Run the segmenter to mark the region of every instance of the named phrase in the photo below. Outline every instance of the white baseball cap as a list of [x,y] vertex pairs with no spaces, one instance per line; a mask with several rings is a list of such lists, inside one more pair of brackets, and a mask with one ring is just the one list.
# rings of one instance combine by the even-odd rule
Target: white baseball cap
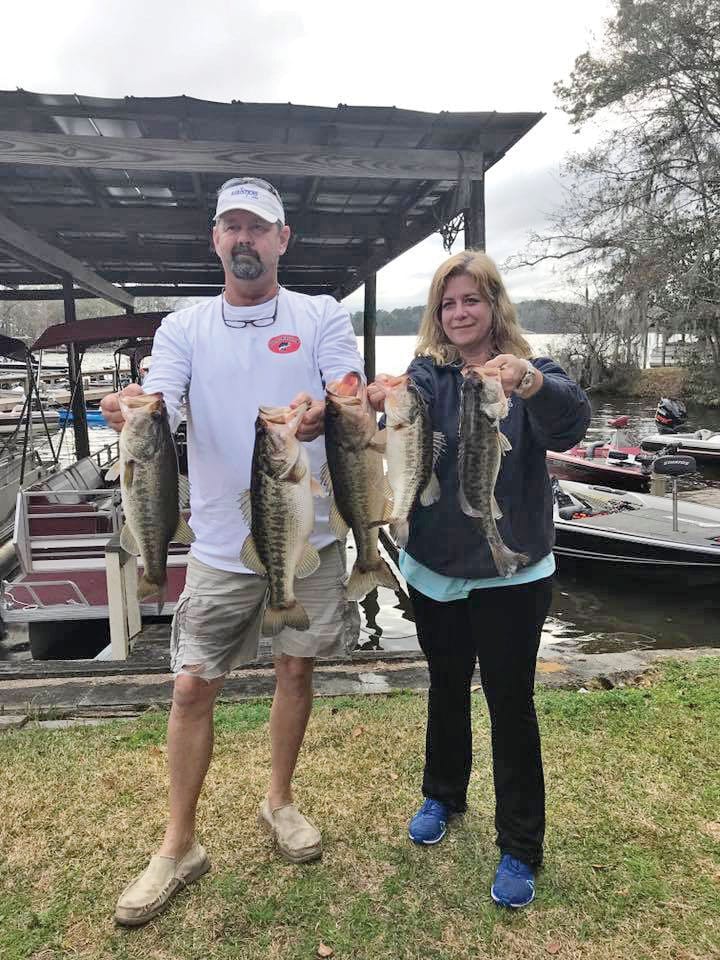
[[235,178],[224,183],[219,190],[214,220],[230,210],[244,210],[254,213],[268,222],[285,224],[285,217],[283,205],[279,195],[272,185],[263,180],[256,178]]

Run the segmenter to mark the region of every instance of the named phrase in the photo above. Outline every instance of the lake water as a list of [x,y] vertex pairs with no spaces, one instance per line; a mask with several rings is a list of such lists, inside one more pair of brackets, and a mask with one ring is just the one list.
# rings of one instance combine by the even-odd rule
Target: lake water
[[[558,646],[590,654],[644,648],[660,649],[702,646],[720,646],[720,599],[708,592],[697,592],[693,595],[659,593],[636,587],[631,581],[624,585],[560,573],[557,578],[554,600],[543,639],[545,651]],[[366,599],[362,605],[363,614],[361,648],[377,650],[417,650],[417,641],[407,598],[387,590],[381,590]],[[655,431],[654,413],[657,400],[648,403],[604,396],[592,399],[593,417],[588,434],[593,440],[609,436],[608,419],[625,413],[630,419],[629,429],[639,437]],[[381,337],[376,340],[376,371],[394,374],[403,372],[412,359],[415,336]],[[720,429],[720,412],[690,407],[688,429],[693,430],[702,426]],[[553,349],[565,339],[564,335],[536,334],[528,337],[534,350],[540,355],[552,355]],[[116,436],[111,430],[100,428],[90,430],[91,450],[99,449]],[[112,366],[112,354],[100,352],[86,356],[86,367]],[[74,459],[72,430],[64,438],[67,445],[64,459]],[[357,339],[362,353],[362,338]]]

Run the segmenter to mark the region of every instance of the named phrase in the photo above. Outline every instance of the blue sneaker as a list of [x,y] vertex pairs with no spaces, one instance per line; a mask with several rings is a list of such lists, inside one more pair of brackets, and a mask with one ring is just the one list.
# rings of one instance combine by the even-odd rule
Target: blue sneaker
[[535,896],[535,874],[531,867],[508,854],[504,854],[496,871],[494,882],[491,888],[491,896],[495,903],[509,908],[521,908],[532,902]]
[[427,797],[422,806],[410,821],[408,831],[410,839],[416,844],[431,845],[440,842],[445,835],[448,821],[450,816],[449,808],[441,802]]

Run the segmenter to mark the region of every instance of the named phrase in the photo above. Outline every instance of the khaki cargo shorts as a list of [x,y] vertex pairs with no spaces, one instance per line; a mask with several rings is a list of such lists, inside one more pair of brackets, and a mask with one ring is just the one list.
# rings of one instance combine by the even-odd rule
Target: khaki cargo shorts
[[237,666],[271,655],[275,657],[285,654],[299,657],[322,658],[347,656],[357,645],[360,628],[358,605],[345,599],[346,568],[345,544],[336,542],[319,550],[321,562],[317,571],[309,577],[295,580],[295,595],[305,608],[310,618],[310,630],[300,631],[286,627],[273,639],[261,637],[261,623],[267,595],[267,581],[261,576],[218,570],[189,556],[185,587],[178,601],[171,628],[171,668],[174,673],[185,673],[211,680],[221,677]]

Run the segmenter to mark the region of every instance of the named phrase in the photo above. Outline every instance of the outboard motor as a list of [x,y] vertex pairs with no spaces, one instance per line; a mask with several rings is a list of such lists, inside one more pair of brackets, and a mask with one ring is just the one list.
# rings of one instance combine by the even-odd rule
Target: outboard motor
[[659,402],[656,410],[655,419],[660,433],[671,433],[677,431],[678,428],[687,421],[687,410],[684,404],[680,400],[668,398],[662,398]]

